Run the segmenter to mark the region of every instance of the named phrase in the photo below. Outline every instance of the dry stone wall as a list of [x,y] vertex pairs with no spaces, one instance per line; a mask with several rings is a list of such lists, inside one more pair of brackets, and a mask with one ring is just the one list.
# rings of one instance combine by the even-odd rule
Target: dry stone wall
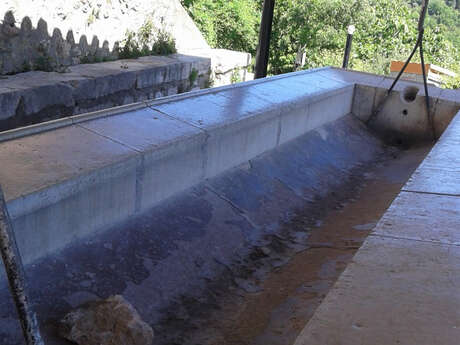
[[60,29],[56,27],[50,36],[48,32],[48,26],[45,20],[41,19],[38,22],[36,27],[33,27],[29,17],[23,17],[20,27],[16,26],[16,21],[12,12],[10,11],[5,14],[3,22],[0,26],[0,74],[11,74],[30,71],[30,70],[53,71],[65,72],[68,66],[75,65],[84,62],[99,62],[117,59],[118,55],[117,43],[110,49],[108,40],[100,43],[98,38],[94,35],[90,43],[85,35],[81,36],[78,42],[75,41],[73,31],[69,29],[64,38]]
[[118,45],[126,36],[127,31],[136,32],[146,23],[152,23],[155,28],[168,31],[175,39],[178,52],[186,53],[196,49],[209,49],[208,45],[196,26],[181,5],[179,0],[68,0],[64,1],[52,0],[1,0],[0,5],[0,30],[0,74],[8,74],[22,72],[31,69],[65,71],[65,67],[79,63],[94,62],[116,59]]

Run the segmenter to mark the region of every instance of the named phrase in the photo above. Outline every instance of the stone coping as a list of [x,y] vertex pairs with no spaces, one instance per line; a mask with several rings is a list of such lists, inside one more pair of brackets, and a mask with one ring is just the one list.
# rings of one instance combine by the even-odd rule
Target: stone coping
[[457,344],[460,337],[460,301],[458,293],[460,286],[460,118],[460,111],[430,153],[414,173],[341,276],[296,341],[294,345],[355,344],[415,344],[419,345],[444,344]]

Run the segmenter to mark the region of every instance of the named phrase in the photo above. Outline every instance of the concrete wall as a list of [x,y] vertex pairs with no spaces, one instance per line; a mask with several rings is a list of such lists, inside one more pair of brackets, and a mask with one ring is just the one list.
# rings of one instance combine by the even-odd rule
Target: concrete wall
[[321,71],[320,74],[337,80],[355,83],[355,91],[353,101],[353,114],[359,118],[391,144],[408,145],[415,142],[432,141],[439,138],[460,108],[460,90],[441,89],[430,85],[428,89],[431,110],[427,113],[426,101],[423,83],[413,82],[402,80],[397,83],[395,88],[383,104],[382,103],[394,79],[361,72],[347,71],[332,68]]
[[351,112],[354,84],[332,80],[311,72],[303,72],[284,76],[176,96],[131,107],[125,111],[113,116],[103,112],[89,116],[69,118],[52,130],[45,124],[42,128],[47,131],[29,135],[31,129],[23,129],[3,137],[6,141],[0,143],[0,182],[3,187],[24,261],[28,263],[64,247],[75,240],[105,229],[149,208],[207,178],[213,177],[322,125],[342,117]]

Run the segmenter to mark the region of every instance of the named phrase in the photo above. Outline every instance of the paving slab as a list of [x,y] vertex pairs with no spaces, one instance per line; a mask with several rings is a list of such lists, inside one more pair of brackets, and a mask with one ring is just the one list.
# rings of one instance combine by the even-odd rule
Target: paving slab
[[436,244],[410,240],[370,237],[359,251],[321,305],[307,326],[296,340],[295,345],[349,345],[353,344],[380,345],[396,344],[413,345],[431,345],[436,344],[457,345],[460,338],[460,296],[458,292],[460,288],[460,246]]
[[386,236],[423,241],[440,242],[438,243],[460,245],[460,198],[452,196],[421,193],[405,192],[401,192],[384,215],[374,230],[372,235]]
[[107,139],[77,126],[69,126],[52,131],[0,143],[0,183],[2,184],[7,202],[27,194],[32,193],[107,165],[124,160],[136,154],[132,149]]
[[380,85],[383,81],[385,77],[383,76],[362,72],[359,72],[351,70],[345,70],[337,68],[329,68],[319,72],[322,76],[339,81],[347,82],[352,83],[357,83],[361,84],[375,87]]
[[424,161],[420,166],[420,170],[426,168],[430,168],[447,170],[460,172],[460,139],[445,137],[442,141],[437,144],[427,156]]
[[426,193],[444,194],[460,196],[460,172],[451,170],[424,167],[417,170],[411,177],[402,190],[407,191]]
[[247,92],[262,98],[268,101],[283,104],[289,104],[296,103],[301,100],[310,99],[313,101],[325,98],[328,93],[325,91],[337,91],[351,84],[349,83],[326,78],[318,73],[310,73],[296,76],[292,78],[288,78],[276,80],[276,82],[269,82],[261,84],[251,85],[247,88]]
[[460,110],[455,117],[450,122],[451,126],[447,127],[442,136],[442,140],[441,143],[445,142],[446,141],[452,141],[450,140],[456,141],[460,141]]
[[460,105],[460,90],[456,89],[442,89],[442,91],[440,97],[443,99],[452,101]]
[[230,99],[220,94],[213,93],[209,94],[187,98],[177,101],[172,100],[171,102],[161,104],[151,105],[154,109],[201,128],[214,126],[222,124],[223,121],[230,121],[242,115],[239,109],[242,107],[232,105]]
[[175,119],[148,107],[130,111],[122,114],[80,123],[80,126],[112,140],[120,143],[137,151],[146,151],[173,141],[181,140],[185,137],[195,135],[204,132],[196,127]]

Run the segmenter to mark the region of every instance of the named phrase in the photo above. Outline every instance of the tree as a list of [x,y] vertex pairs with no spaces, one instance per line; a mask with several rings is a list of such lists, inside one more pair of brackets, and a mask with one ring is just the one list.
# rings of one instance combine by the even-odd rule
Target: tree
[[253,0],[183,0],[182,2],[185,7],[206,38],[211,47],[218,48],[223,48],[240,51],[245,51],[254,54],[257,46],[258,24],[260,20],[260,14],[257,5],[257,1]]
[[[421,0],[280,0],[276,0],[272,34],[269,73],[274,74],[289,72],[294,70],[296,57],[301,50],[307,51],[305,69],[329,65],[340,66],[343,57],[347,25],[354,24],[357,28],[354,37],[350,68],[382,74],[388,73],[389,64],[392,59],[405,60],[413,47],[417,36],[417,25]],[[262,0],[183,0],[184,4],[212,46],[251,52],[253,55],[257,46]],[[424,47],[427,61],[448,68],[460,68],[460,18],[459,11],[453,9],[451,1],[459,0],[431,0],[426,25]]]

